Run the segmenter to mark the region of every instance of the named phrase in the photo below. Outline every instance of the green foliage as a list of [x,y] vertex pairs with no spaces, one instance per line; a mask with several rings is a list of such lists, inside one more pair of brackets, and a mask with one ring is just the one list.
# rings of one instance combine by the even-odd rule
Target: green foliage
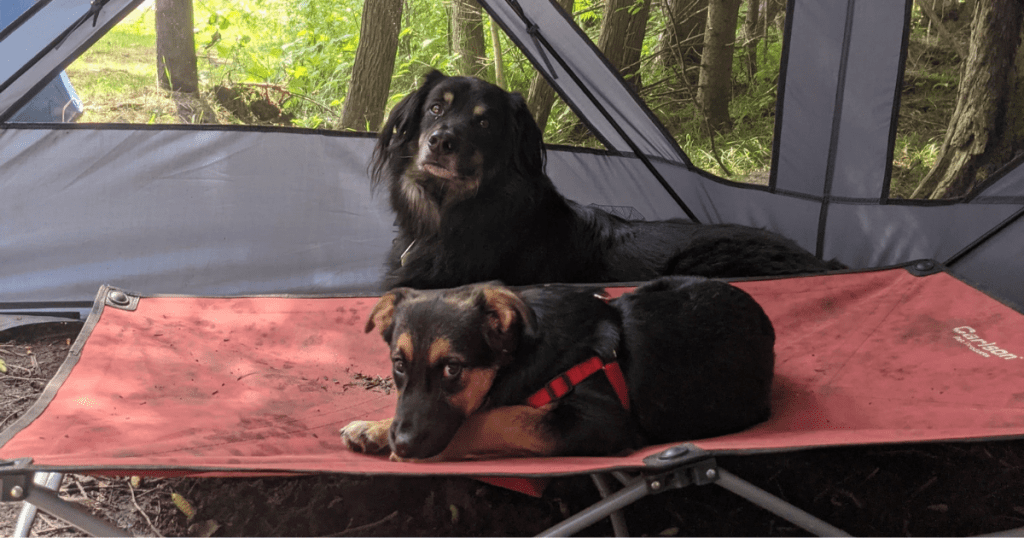
[[[240,89],[247,96],[257,95],[283,109],[296,127],[333,128],[339,123],[357,48],[364,0],[195,0],[195,28],[202,89],[225,85]],[[696,65],[688,65],[684,74],[673,56],[662,51],[667,21],[666,4],[652,0],[636,83],[639,94],[697,166],[731,179],[763,178],[770,167],[782,39],[778,26],[769,25],[769,35],[758,42],[755,73],[748,73],[747,50],[741,46],[735,47],[730,112],[734,129],[709,137],[696,103]],[[892,185],[893,194],[908,193],[933,163],[958,84],[957,58],[949,47],[937,46],[920,24],[912,27]],[[423,74],[432,68],[456,75],[448,10],[436,0],[405,0],[396,62],[387,103],[388,110],[418,86]],[[116,94],[126,84],[139,94],[153,86],[152,53],[146,52],[125,62],[124,51],[154,46],[153,11],[151,7],[129,16],[80,61],[111,57],[112,65],[103,67],[106,76],[89,78],[92,69],[69,67],[79,91]],[[601,147],[567,105],[558,99],[551,110],[544,138],[549,143]],[[537,72],[505,33],[498,32],[507,89],[525,94]],[[603,16],[604,0],[575,0],[572,13],[579,26],[596,44]],[[140,122],[174,121],[174,109],[146,104],[137,105]],[[490,17],[484,16],[486,49],[492,55]],[[116,96],[111,96],[111,109],[123,110]],[[636,14],[642,4],[637,0],[628,9]],[[737,35],[745,16],[741,10]]]

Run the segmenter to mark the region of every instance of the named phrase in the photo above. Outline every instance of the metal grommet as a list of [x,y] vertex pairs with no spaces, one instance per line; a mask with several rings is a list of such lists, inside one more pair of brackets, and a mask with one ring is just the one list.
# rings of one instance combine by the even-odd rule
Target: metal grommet
[[24,492],[22,486],[16,485],[11,488],[10,492],[10,496],[15,499],[19,499],[23,496]]
[[714,480],[716,479],[718,474],[716,470],[717,469],[708,469],[706,472],[706,477],[709,479]]
[[667,449],[658,455],[658,460],[669,460],[674,459],[685,454],[689,452],[689,448],[682,446],[675,446]]
[[130,301],[129,296],[122,291],[118,290],[112,290],[108,292],[107,298],[110,302],[115,305],[120,306],[125,306],[129,305]]

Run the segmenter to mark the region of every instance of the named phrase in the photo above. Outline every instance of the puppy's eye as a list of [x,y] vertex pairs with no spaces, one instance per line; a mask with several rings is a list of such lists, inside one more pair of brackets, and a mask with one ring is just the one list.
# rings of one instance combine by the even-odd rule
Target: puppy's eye
[[454,363],[450,363],[445,366],[444,371],[444,377],[448,379],[453,379],[457,377],[461,374],[463,368],[462,365]]
[[486,119],[480,119],[478,123],[479,127],[486,129],[489,127],[489,121]]
[[405,359],[395,359],[393,362],[393,369],[396,374],[404,374],[407,367]]
[[440,115],[442,111],[443,110],[441,105],[439,104],[435,104],[430,107],[429,111],[435,115]]

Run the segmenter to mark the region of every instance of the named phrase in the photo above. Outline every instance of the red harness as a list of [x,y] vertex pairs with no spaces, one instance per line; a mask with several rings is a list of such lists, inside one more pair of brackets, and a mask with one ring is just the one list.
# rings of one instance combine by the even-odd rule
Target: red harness
[[590,376],[600,371],[604,372],[625,410],[629,411],[630,405],[625,378],[617,361],[606,363],[598,356],[594,356],[589,359],[574,366],[549,382],[541,389],[526,399],[527,404],[533,407],[538,408],[561,398],[570,392],[572,388]]

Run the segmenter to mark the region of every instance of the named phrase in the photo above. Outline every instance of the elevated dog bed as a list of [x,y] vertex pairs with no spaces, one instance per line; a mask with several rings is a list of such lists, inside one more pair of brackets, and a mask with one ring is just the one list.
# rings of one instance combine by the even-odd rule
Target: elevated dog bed
[[[1024,316],[945,273],[931,261],[899,268],[862,272],[734,283],[758,299],[775,324],[778,340],[773,416],[768,422],[736,434],[684,443],[648,447],[624,457],[515,459],[444,463],[398,463],[345,450],[337,430],[351,420],[388,418],[397,397],[390,387],[388,350],[379,335],[361,330],[376,297],[228,297],[139,296],[106,286],[101,289],[83,332],[40,401],[0,437],[0,480],[5,501],[27,499],[51,510],[55,497],[30,482],[32,472],[112,472],[124,474],[280,474],[326,472],[363,474],[460,475],[521,479],[509,485],[537,485],[533,479],[568,474],[615,472],[626,486],[591,509],[550,532],[574,532],[636,499],[667,487],[714,482],[747,497],[814,532],[833,534],[841,531],[771,497],[716,466],[713,456],[794,450],[826,446],[1014,438],[1024,433]],[[627,292],[628,288],[609,288],[612,295]]]

